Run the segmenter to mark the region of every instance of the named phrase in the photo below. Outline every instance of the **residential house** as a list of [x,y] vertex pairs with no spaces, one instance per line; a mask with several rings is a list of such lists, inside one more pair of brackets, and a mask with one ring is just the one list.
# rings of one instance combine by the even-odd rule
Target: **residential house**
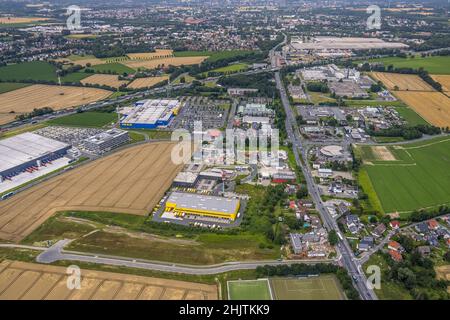
[[391,222],[389,223],[391,228],[395,230],[399,229],[400,228],[400,224],[399,221],[395,220],[391,220],[393,221],[389,221]]
[[382,223],[380,223],[374,229],[373,228],[372,235],[378,238],[381,237],[386,230],[386,226]]
[[355,234],[359,232],[361,225],[359,217],[353,214],[349,214],[351,215],[347,215],[345,219],[346,221],[346,225],[351,234]]
[[417,248],[418,252],[422,255],[420,256],[426,257],[430,255],[431,251],[430,247],[428,246],[420,246]]
[[403,252],[404,249],[403,248],[397,241],[393,241],[393,240],[388,243],[388,249],[400,252]]
[[423,222],[418,224],[415,227],[416,231],[420,234],[423,235],[427,233],[429,231],[428,226],[426,223]]
[[302,235],[297,233],[291,233],[290,236],[291,245],[293,250],[295,254],[300,254],[307,250],[307,249],[306,245],[302,242]]
[[437,230],[439,227],[439,223],[434,219],[427,221],[428,228],[431,230]]
[[389,254],[394,261],[399,262],[403,260],[403,258],[400,252],[393,250],[389,250]]

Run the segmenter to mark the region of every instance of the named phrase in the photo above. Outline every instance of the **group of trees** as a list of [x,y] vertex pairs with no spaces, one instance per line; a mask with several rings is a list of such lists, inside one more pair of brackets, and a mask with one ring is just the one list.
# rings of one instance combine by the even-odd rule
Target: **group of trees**
[[17,120],[21,120],[30,119],[34,117],[41,116],[47,114],[53,113],[54,111],[52,108],[48,107],[44,107],[42,108],[34,108],[32,112],[18,115],[16,117]]
[[419,211],[415,211],[411,213],[410,218],[410,220],[414,222],[418,222],[428,220],[438,216],[450,213],[450,208],[446,206],[441,206],[436,210],[431,210],[423,209]]
[[251,88],[258,89],[258,94],[269,97],[278,97],[278,91],[275,86],[273,82],[273,75],[264,71],[263,73],[254,74],[250,75],[239,75],[226,76],[219,78],[218,83],[223,86],[228,88],[230,87],[234,87]]
[[256,272],[258,277],[290,276],[302,276],[326,274],[335,274],[341,284],[348,299],[355,300],[359,300],[360,298],[359,294],[353,285],[351,277],[348,274],[347,270],[341,267],[331,264],[319,263],[314,265],[306,264],[302,264],[282,265],[272,266],[266,265],[257,267]]
[[398,126],[394,126],[390,128],[378,130],[374,130],[373,128],[368,128],[368,133],[373,136],[394,137],[402,137],[406,140],[409,140],[421,138],[423,134],[430,135],[436,135],[441,133],[441,129],[437,127],[423,124],[421,124],[414,126],[408,126],[404,125]]
[[403,247],[405,249],[404,258],[402,262],[397,263],[393,261],[386,255],[385,258],[390,265],[390,267],[386,274],[387,279],[400,285],[410,292],[414,299],[424,300],[433,299],[449,299],[450,296],[447,292],[448,281],[436,279],[436,274],[433,261],[427,257],[423,257],[417,249],[417,247],[422,243],[418,243],[408,236],[404,235],[400,235],[395,238]]
[[330,91],[328,85],[324,82],[317,82],[313,81],[315,82],[308,82],[306,86],[307,86],[308,91],[315,92],[327,93]]

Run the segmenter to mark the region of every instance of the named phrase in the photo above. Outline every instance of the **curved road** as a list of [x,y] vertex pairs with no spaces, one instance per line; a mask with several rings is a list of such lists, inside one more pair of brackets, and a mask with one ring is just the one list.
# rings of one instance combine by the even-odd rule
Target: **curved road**
[[281,261],[275,260],[247,261],[230,262],[226,263],[211,265],[194,265],[176,264],[114,256],[88,254],[79,252],[62,250],[62,249],[72,241],[67,239],[58,242],[49,248],[11,244],[0,244],[0,247],[19,248],[44,251],[36,257],[36,261],[40,263],[52,263],[58,261],[77,261],[91,263],[120,266],[150,270],[178,273],[197,275],[210,275],[239,270],[248,270],[255,269],[259,266],[270,265],[289,265],[297,263],[315,264],[316,263],[336,263],[336,260],[285,260]]

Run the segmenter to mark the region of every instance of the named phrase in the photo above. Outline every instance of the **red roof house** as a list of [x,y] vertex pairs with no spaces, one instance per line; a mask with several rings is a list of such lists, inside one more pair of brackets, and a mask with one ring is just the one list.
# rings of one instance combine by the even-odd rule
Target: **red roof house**
[[393,250],[389,250],[389,253],[391,257],[394,261],[399,262],[403,260],[401,259],[403,259],[401,254],[397,251]]

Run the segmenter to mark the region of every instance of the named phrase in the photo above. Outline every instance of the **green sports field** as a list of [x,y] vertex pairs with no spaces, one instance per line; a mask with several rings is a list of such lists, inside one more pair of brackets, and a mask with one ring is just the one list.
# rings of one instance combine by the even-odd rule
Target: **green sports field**
[[84,112],[82,113],[78,113],[50,120],[47,123],[51,125],[67,126],[84,127],[102,127],[115,121],[117,121],[117,113],[89,112]]
[[276,300],[344,300],[345,297],[335,276],[331,275],[321,275],[316,277],[302,278],[276,278],[270,279],[273,293]]
[[450,136],[446,136],[424,141],[405,144],[384,146],[383,153],[391,156],[390,160],[380,157],[380,153],[373,146],[358,146],[355,151],[361,157],[364,162],[359,174],[359,182],[371,201],[376,207],[379,205],[384,213],[405,213],[424,208],[430,208],[450,203]]
[[271,294],[269,284],[267,279],[260,279],[258,280],[246,280],[230,281],[227,283],[228,289],[228,294],[229,300],[271,300]]
[[[417,69],[421,67],[425,70],[432,74],[450,74],[450,56],[434,56],[422,58],[421,56],[417,56],[414,58],[408,58],[392,57],[372,59],[368,62],[382,62],[386,67],[392,65],[396,68],[410,68]],[[362,63],[365,61],[357,61]]]

